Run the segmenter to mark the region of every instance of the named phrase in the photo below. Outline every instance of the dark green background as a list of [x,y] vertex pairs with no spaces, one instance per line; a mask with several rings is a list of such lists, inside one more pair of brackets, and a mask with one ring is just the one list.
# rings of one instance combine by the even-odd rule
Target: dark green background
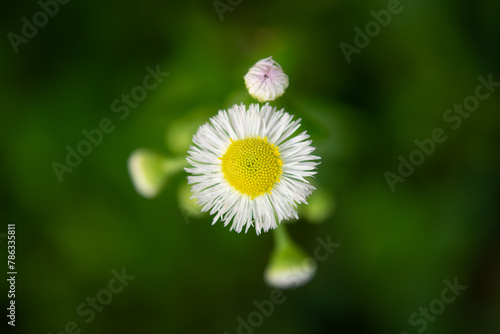
[[[184,220],[177,198],[178,187],[187,181],[183,172],[173,178],[159,197],[148,201],[134,191],[126,169],[127,156],[138,147],[151,147],[172,158],[187,148],[165,146],[165,133],[169,125],[194,119],[204,122],[219,110],[240,102],[251,103],[241,78],[253,63],[272,54],[291,79],[286,95],[272,103],[301,118],[322,158],[315,183],[335,197],[335,212],[321,224],[309,224],[306,218],[288,227],[295,240],[311,255],[317,244],[316,238],[329,236],[341,246],[325,261],[318,264],[317,276],[306,286],[286,293],[286,299],[254,333],[416,333],[420,326],[410,326],[408,317],[440,296],[446,278],[469,287],[428,326],[424,333],[500,333],[499,176],[500,91],[494,93],[455,131],[442,119],[444,111],[474,93],[478,75],[499,80],[500,1],[402,1],[403,9],[348,65],[338,45],[342,42],[353,43],[355,25],[363,28],[372,18],[369,11],[387,8],[387,1],[244,1],[220,20],[211,1],[72,1],[59,7],[59,13],[15,54],[6,33],[20,33],[23,15],[29,18],[40,9],[36,1],[9,2],[2,5],[0,158],[3,234],[8,222],[17,224],[17,333],[60,333],[68,321],[77,321],[83,333],[236,333],[237,317],[245,318],[256,309],[252,302],[269,298],[271,290],[261,279],[272,247],[272,235],[236,234],[219,223],[212,227],[209,216]],[[387,171],[397,172],[399,154],[407,157],[416,147],[413,140],[428,138],[433,129],[441,127],[449,138],[392,193],[383,175]],[[54,161],[64,162],[67,144],[74,148],[84,138],[82,130],[96,128],[102,118],[110,118],[116,127],[60,184],[51,166]],[[111,111],[111,102],[141,83],[148,65],[171,73],[124,121]],[[113,269],[136,276],[88,325],[74,309],[107,286]],[[5,278],[1,286],[2,310],[7,306]],[[6,254],[6,241],[2,239],[2,254]]]

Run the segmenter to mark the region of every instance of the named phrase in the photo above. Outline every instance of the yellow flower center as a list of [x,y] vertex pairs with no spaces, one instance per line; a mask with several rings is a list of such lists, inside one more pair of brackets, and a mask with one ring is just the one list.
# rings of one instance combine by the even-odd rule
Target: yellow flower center
[[249,196],[253,199],[258,196],[262,195],[266,192],[270,193],[276,182],[280,182],[279,177],[282,172],[282,161],[279,157],[278,147],[273,144],[268,143],[266,136],[264,139],[258,137],[234,141],[231,138],[231,143],[226,152],[222,157],[222,169],[225,179],[237,190],[241,193]]

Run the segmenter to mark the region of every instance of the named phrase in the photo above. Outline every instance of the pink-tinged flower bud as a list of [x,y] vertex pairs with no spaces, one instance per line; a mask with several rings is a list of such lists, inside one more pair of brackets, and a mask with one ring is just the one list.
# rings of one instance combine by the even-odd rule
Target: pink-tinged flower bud
[[280,65],[270,57],[268,57],[259,61],[250,68],[248,72],[244,77],[245,83],[250,95],[260,102],[272,101],[281,96],[285,91],[289,84],[287,75],[283,71]]

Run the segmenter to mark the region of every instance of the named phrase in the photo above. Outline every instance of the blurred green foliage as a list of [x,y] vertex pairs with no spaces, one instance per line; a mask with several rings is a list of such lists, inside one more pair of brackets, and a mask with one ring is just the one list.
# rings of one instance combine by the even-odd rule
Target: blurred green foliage
[[[272,247],[272,235],[236,234],[219,223],[212,226],[209,215],[187,216],[178,202],[179,187],[186,183],[185,173],[174,176],[158,199],[146,200],[135,193],[125,165],[131,151],[147,146],[168,156],[183,156],[190,133],[218,111],[237,103],[252,103],[242,77],[255,61],[272,55],[290,77],[290,86],[284,96],[272,103],[303,119],[301,130],[309,131],[322,161],[314,183],[331,203],[331,214],[321,217],[322,197],[309,212],[323,222],[309,225],[306,217],[289,225],[290,234],[307,252],[314,252],[318,236],[342,244],[326,261],[319,263],[316,276],[307,286],[285,293],[286,300],[254,332],[259,333],[415,333],[422,327],[409,324],[409,316],[440,296],[446,279],[469,287],[426,327],[425,333],[500,333],[499,190],[500,92],[495,92],[454,131],[442,120],[445,111],[474,93],[480,75],[500,81],[498,1],[401,1],[404,10],[347,64],[338,44],[353,43],[356,25],[362,28],[373,19],[369,11],[387,8],[387,1],[244,1],[220,19],[211,1],[162,2],[149,1],[73,1],[60,6],[58,14],[16,53],[5,36],[0,54],[1,78],[0,149],[3,225],[17,223],[17,333],[60,333],[69,321],[75,321],[83,333],[237,333],[238,317],[246,318],[256,309],[252,301],[269,299],[271,291],[262,278]],[[443,128],[448,138],[392,193],[383,175],[387,170],[397,174],[399,154],[407,158],[416,147],[414,140],[428,138],[435,128]],[[82,131],[97,128],[104,117],[116,126],[71,173],[65,173],[60,183],[51,165],[55,161],[64,163],[67,145],[74,149],[85,137]],[[113,269],[124,269],[135,278],[89,323],[75,311],[78,305],[107,287]],[[122,120],[110,107],[113,101],[142,83],[147,67],[158,66],[170,75]],[[3,34],[20,33],[23,15],[29,18],[40,9],[36,1],[4,3],[1,24]]]

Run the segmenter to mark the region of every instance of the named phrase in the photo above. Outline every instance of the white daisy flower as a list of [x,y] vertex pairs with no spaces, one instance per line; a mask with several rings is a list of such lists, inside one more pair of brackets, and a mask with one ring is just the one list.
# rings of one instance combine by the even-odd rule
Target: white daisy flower
[[250,95],[260,102],[272,101],[281,96],[285,91],[289,84],[287,75],[283,71],[280,65],[270,57],[261,60],[252,66],[244,77],[245,83]]
[[258,235],[262,229],[266,232],[271,228],[276,228],[281,221],[294,217],[298,219],[296,208],[299,203],[307,203],[306,199],[315,188],[304,178],[315,175],[319,157],[310,154],[316,149],[310,146],[312,142],[305,131],[294,137],[290,137],[300,126],[300,119],[293,121],[293,116],[282,110],[278,111],[267,104],[261,107],[257,104],[253,104],[247,109],[245,105],[235,105],[227,111],[222,110],[207,123],[201,126],[193,137],[193,144],[188,152],[187,161],[193,166],[185,170],[192,175],[188,177],[188,183],[193,185],[192,191],[203,211],[209,211],[214,217],[213,224],[219,220],[223,221],[226,227],[232,220],[231,230],[236,230],[239,234],[245,226],[245,233],[253,224]]

